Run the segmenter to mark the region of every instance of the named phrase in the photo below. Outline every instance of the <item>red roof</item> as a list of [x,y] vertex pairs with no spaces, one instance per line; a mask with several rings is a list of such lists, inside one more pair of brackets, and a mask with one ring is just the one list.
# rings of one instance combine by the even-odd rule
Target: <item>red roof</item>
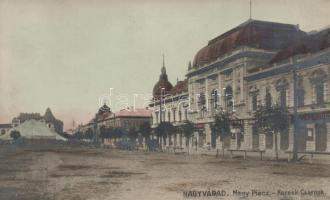
[[185,92],[189,91],[188,90],[188,80],[186,79],[183,81],[178,81],[176,85],[174,86],[170,92],[172,95],[179,94]]
[[271,61],[271,63],[273,63],[281,61],[300,54],[314,53],[319,51],[330,47],[330,29],[327,29],[320,32],[306,36],[297,41],[292,42],[289,46],[278,52]]
[[278,23],[254,20],[250,20],[221,35],[210,41],[209,41],[208,45],[201,49],[195,56],[193,66],[196,67],[215,61],[219,57],[231,51],[240,46],[247,46],[256,48],[260,49],[271,50],[278,50],[286,47],[288,43],[299,38],[305,34],[298,27],[294,25]]

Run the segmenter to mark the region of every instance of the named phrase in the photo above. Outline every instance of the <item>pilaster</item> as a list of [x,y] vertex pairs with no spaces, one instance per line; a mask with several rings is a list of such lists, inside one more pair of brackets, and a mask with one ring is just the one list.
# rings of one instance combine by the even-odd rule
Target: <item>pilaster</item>
[[253,136],[252,125],[248,123],[244,123],[244,143],[245,149],[252,149],[253,147]]

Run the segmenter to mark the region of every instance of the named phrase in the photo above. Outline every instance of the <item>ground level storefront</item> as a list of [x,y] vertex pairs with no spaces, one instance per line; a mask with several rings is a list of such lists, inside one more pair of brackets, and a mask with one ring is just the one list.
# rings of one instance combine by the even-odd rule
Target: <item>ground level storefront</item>
[[[231,128],[231,135],[221,140],[213,134],[210,127],[212,123],[201,123],[195,124],[195,128],[194,139],[197,147],[210,146],[217,149],[235,149],[260,150],[275,151],[275,134],[266,134],[259,130],[256,123],[253,119],[245,119],[243,120],[235,120]],[[297,147],[298,151],[311,151],[330,152],[330,112],[326,111],[327,112],[318,112],[300,113],[298,116],[299,120],[297,124]],[[277,146],[279,151],[292,151],[293,147],[293,139],[294,127],[291,119],[288,129],[277,136]]]

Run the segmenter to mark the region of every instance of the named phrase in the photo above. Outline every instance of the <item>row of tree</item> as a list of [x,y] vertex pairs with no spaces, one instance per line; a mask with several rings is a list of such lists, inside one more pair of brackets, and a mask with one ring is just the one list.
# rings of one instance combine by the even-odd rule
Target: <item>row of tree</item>
[[[289,113],[285,107],[281,107],[277,105],[271,106],[259,106],[254,113],[254,125],[257,130],[254,134],[261,133],[268,135],[270,135],[274,138],[275,146],[275,154],[277,160],[278,158],[278,143],[277,139],[279,134],[286,134],[289,132],[287,131],[289,124]],[[232,133],[231,132],[231,122],[233,121],[230,114],[226,112],[219,112],[214,118],[214,122],[211,127],[212,133],[215,137],[220,137],[220,140],[223,142],[225,138],[230,137]]]
[[[140,137],[144,138],[146,143],[148,143],[152,137],[153,140],[156,136],[158,147],[162,148],[162,144],[166,144],[166,139],[174,135],[179,134],[186,138],[186,146],[189,146],[189,142],[194,132],[194,123],[187,121],[181,125],[175,126],[169,122],[161,122],[156,128],[152,129],[149,122],[146,122],[140,125],[139,129],[132,128],[128,130],[120,128],[116,128],[101,126],[100,128],[99,137],[104,143],[104,139],[109,139],[128,138],[134,141]],[[289,116],[288,111],[284,108],[275,105],[273,106],[259,106],[257,110],[254,113],[255,123],[254,123],[259,133],[274,135],[275,143],[277,144],[277,135],[281,133],[287,133],[287,131],[289,120]],[[224,112],[220,112],[215,115],[213,124],[211,126],[212,135],[216,138],[220,137],[220,141],[223,142],[225,138],[231,137],[231,129],[233,120],[230,113]],[[91,141],[95,139],[95,135],[93,130],[90,128],[84,133],[78,132],[71,136],[70,137],[74,139],[86,139]],[[278,150],[276,145],[275,145],[276,159],[278,159]]]

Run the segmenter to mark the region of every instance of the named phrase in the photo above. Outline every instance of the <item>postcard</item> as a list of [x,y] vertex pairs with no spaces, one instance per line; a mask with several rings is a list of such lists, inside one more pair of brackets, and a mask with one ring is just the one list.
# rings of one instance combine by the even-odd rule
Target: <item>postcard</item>
[[0,200],[200,200],[204,199],[243,200],[330,200],[330,0],[184,0],[180,1],[144,0],[0,0]]

